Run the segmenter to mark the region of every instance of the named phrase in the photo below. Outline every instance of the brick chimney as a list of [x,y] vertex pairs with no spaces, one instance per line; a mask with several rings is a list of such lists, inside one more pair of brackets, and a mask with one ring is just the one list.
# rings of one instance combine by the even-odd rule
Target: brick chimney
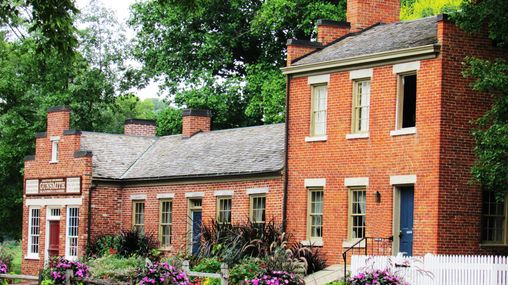
[[136,119],[126,119],[124,125],[124,134],[126,135],[135,136],[139,136],[152,137],[156,136],[156,124],[154,120]]
[[400,21],[400,0],[347,0],[347,20],[351,25],[351,31],[354,32],[359,31],[379,22],[386,23],[391,23]]
[[212,115],[210,110],[196,109],[187,109],[183,111],[182,126],[182,137],[190,137],[199,132],[209,132],[211,129],[211,117]]
[[350,29],[350,23],[346,22],[340,22],[336,21],[319,19],[317,22],[317,31],[318,29],[317,35],[318,37],[317,41],[323,45],[326,45],[343,36],[349,33]]
[[313,42],[304,40],[290,39],[287,42],[287,66],[290,66],[292,62],[296,59],[297,59],[318,49],[322,49],[322,44],[318,42]]
[[52,107],[47,110],[47,134],[50,136],[57,136],[61,135],[64,131],[69,129],[70,125],[70,117],[71,111],[70,107],[66,106],[55,106],[57,107]]

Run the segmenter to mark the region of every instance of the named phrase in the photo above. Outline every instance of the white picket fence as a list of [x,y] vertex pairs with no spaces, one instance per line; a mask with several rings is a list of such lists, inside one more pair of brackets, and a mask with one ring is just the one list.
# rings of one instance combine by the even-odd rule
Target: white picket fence
[[460,285],[464,284],[485,285],[508,285],[508,257],[494,256],[474,256],[452,255],[436,255],[428,254],[423,257],[366,256],[352,256],[351,263],[351,270],[352,276],[367,269],[382,269],[389,268],[398,275],[403,277],[409,284],[414,285],[434,284],[437,285]]

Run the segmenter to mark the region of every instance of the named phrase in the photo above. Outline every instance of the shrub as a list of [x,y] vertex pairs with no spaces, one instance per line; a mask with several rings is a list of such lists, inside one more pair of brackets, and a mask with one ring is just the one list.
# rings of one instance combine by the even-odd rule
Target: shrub
[[135,255],[146,257],[153,259],[159,259],[159,254],[157,250],[158,246],[158,240],[151,234],[142,234],[135,230],[130,231],[125,231],[120,234],[120,242],[118,250],[118,254],[124,257],[129,257]]
[[0,261],[4,263],[7,267],[8,268],[13,268],[13,264],[15,256],[19,250],[20,252],[21,250],[19,242],[11,241],[7,241],[0,244]]
[[376,269],[368,271],[364,272],[361,272],[354,276],[348,279],[347,284],[354,285],[365,285],[369,284],[390,285],[409,285],[409,283],[405,282],[403,278],[398,276],[387,269],[383,270]]
[[300,243],[295,243],[291,248],[292,255],[294,259],[299,260],[305,263],[306,269],[306,274],[311,274],[318,271],[323,270],[326,266],[326,261],[320,252],[318,248],[312,246],[312,245],[308,247],[304,246]]
[[0,260],[0,274],[4,274],[8,272],[8,268],[6,264]]
[[75,277],[82,278],[86,278],[90,276],[88,266],[82,263],[75,261],[70,261],[66,259],[62,258],[57,258],[53,264],[50,270],[50,276],[53,280],[55,284],[65,284],[65,279],[66,271],[70,268],[73,272]]
[[144,259],[140,257],[134,256],[127,258],[121,258],[115,255],[105,255],[105,256],[95,259],[89,261],[88,263],[91,275],[95,278],[110,280],[114,282],[127,282],[131,280],[136,278],[138,269],[144,267]]
[[118,251],[120,247],[121,243],[121,235],[105,235],[100,237],[99,237],[93,241],[87,246],[86,253],[87,257],[101,257],[105,255],[114,253]]
[[200,260],[198,264],[194,266],[192,270],[198,272],[215,273],[219,273],[221,270],[221,265],[222,263],[216,258],[202,258],[204,259]]
[[232,284],[238,284],[243,281],[251,280],[265,272],[262,262],[258,259],[253,258],[249,258],[243,260],[232,268],[229,273],[230,279]]
[[248,281],[249,284],[258,285],[274,285],[278,284],[295,285],[300,285],[304,284],[302,279],[297,276],[297,275],[283,271],[270,271],[270,270],[265,273],[258,276],[258,277]]
[[301,275],[305,275],[306,269],[306,264],[300,260],[294,258],[291,250],[287,248],[286,241],[280,245],[276,245],[271,249],[271,253],[266,256],[263,260],[266,264],[266,268],[269,268],[270,270],[292,272],[297,273]]
[[164,280],[168,280],[168,284],[190,285],[190,283],[185,272],[179,270],[172,266],[168,265],[168,263],[153,263],[147,262],[146,267],[141,270],[138,275],[139,284],[142,285],[148,284],[151,285],[157,285],[164,284]]

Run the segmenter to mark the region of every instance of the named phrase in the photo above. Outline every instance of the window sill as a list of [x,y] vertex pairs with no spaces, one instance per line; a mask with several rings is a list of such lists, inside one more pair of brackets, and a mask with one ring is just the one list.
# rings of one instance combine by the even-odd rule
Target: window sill
[[416,127],[412,127],[410,128],[405,128],[397,130],[390,131],[390,135],[393,136],[411,135],[416,134]]
[[305,142],[312,142],[323,141],[327,141],[327,136],[325,135],[323,136],[313,136],[305,137]]
[[166,252],[170,252],[174,249],[173,248],[172,246],[167,246],[169,247],[165,247],[159,248],[159,251]]
[[27,255],[23,258],[26,260],[40,260],[39,256],[33,256]]
[[299,242],[304,246],[311,246],[322,247],[324,245],[323,240],[306,240]]
[[503,244],[491,243],[493,244],[489,243],[482,243],[481,242],[480,247],[508,247],[508,244]]
[[346,139],[358,139],[369,138],[369,133],[367,132],[365,133],[356,133],[348,134],[346,135]]
[[59,162],[57,161],[51,161],[48,163],[53,164],[55,164]]
[[[344,248],[349,248],[356,244],[359,240],[360,239],[354,239],[352,240],[347,240],[343,241],[342,246]],[[365,248],[365,240],[363,240],[363,241],[356,245],[355,248]]]

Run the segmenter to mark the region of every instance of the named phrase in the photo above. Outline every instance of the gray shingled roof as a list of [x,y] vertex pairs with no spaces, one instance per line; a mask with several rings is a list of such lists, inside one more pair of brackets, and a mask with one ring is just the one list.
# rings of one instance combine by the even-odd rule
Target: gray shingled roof
[[395,23],[378,25],[359,33],[351,35],[303,58],[292,63],[293,66],[335,60],[364,55],[401,49],[422,46],[437,43],[437,16],[433,16],[416,20],[399,22]]
[[274,124],[261,126],[223,130],[197,134],[189,138],[184,138],[180,135],[167,136],[154,138],[85,132],[82,133],[81,149],[93,151],[93,177],[98,178],[125,179],[146,179],[192,177],[203,177],[276,172],[283,168],[284,139],[284,124]]

